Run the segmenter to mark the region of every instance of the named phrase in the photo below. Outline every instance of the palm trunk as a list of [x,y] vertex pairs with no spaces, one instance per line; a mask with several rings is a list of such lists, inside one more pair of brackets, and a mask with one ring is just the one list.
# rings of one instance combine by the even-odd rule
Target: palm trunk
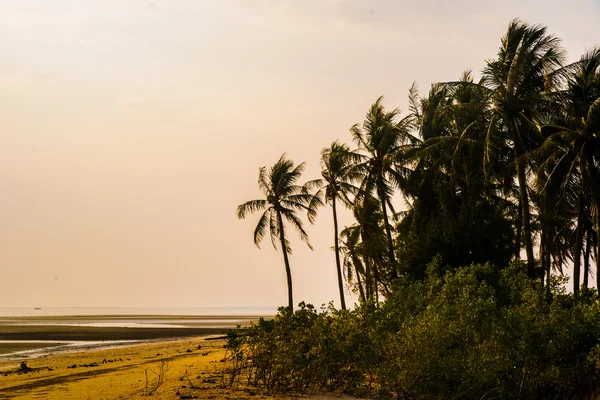
[[521,200],[519,197],[518,203],[517,220],[515,221],[516,225],[515,246],[514,250],[515,260],[519,261],[520,259],[521,246],[522,228],[522,222],[523,220],[522,215],[522,211]]
[[541,280],[542,286],[543,288],[545,283],[546,261],[546,254],[548,246],[547,239],[547,232],[546,224],[542,224],[540,238],[540,259],[543,273],[541,275]]
[[381,279],[379,273],[377,262],[377,260],[374,260],[372,264],[372,280],[373,290],[372,294],[374,294],[377,303],[378,299],[378,286],[381,281]]
[[574,264],[573,269],[573,293],[576,294],[579,292],[581,277],[581,259],[584,224],[583,206],[583,202],[580,200],[579,205],[577,221],[577,225],[575,235],[575,243],[573,257]]
[[335,236],[334,240],[335,246],[335,252],[337,271],[338,283],[340,295],[340,299],[341,305],[342,310],[346,310],[346,306],[344,292],[344,288],[342,272],[339,253],[338,232],[338,226],[336,204],[336,200],[335,195],[332,199],[332,203],[334,224],[334,232]]
[[364,303],[366,299],[365,294],[365,293],[362,282],[360,276],[360,274],[357,268],[355,268],[355,272],[357,280],[357,284],[359,289],[359,293],[361,302]]
[[287,249],[285,239],[283,223],[280,211],[277,211],[277,214],[279,229],[281,245],[283,254],[286,271],[288,291],[288,306],[292,312],[294,307],[293,296],[292,279],[291,270],[288,258]]
[[596,204],[595,218],[596,234],[596,287],[600,295],[600,211],[598,208],[600,204]]
[[546,277],[546,294],[548,299],[550,298],[551,290],[551,262],[550,255],[548,252],[545,256],[546,259],[545,264],[546,271],[545,269]]
[[386,200],[385,193],[378,184],[378,193],[381,203],[385,228],[388,244],[388,255],[390,260],[391,266],[391,279],[394,280],[398,277],[396,269],[396,263],[394,254],[394,250],[392,236],[387,213]]
[[[548,230],[548,224],[543,224],[542,229],[541,242],[541,253],[540,258],[542,266],[542,284],[545,284],[546,294],[546,298],[550,300],[551,290],[551,257],[550,250],[552,246],[551,236]],[[545,277],[545,283],[544,280],[544,275]]]
[[365,286],[366,290],[366,296],[367,300],[371,300],[372,298],[372,277],[370,264],[370,260],[366,257],[364,257],[365,270],[366,274],[366,282]]
[[[599,178],[595,172],[595,165],[593,157],[589,150],[586,153],[586,169],[588,172],[588,179],[590,179],[589,185],[591,189],[591,197],[589,200],[590,209],[595,209],[592,215],[593,219],[588,232],[588,236],[594,227],[596,231],[596,246],[595,250],[596,266],[596,288],[600,296],[600,202],[597,194],[598,192],[598,184]],[[596,207],[592,207],[593,204]]]
[[519,186],[521,209],[522,207],[523,225],[523,239],[525,246],[527,258],[527,271],[529,276],[531,277],[535,276],[535,260],[533,250],[531,226],[531,220],[528,195],[527,190],[527,183],[525,171],[525,163],[521,160],[517,160],[517,170]]
[[590,261],[591,245],[591,233],[589,227],[586,234],[585,254],[584,257],[584,270],[583,287],[587,289],[589,285],[589,280],[588,282],[589,276]]
[[548,205],[549,201],[548,196],[543,196],[540,211],[541,211],[542,223],[540,229],[540,248],[541,278],[542,287],[551,283],[549,279],[545,282],[545,277],[550,269],[550,258],[552,246],[552,233],[550,230],[553,225],[550,224],[548,220],[551,218]]

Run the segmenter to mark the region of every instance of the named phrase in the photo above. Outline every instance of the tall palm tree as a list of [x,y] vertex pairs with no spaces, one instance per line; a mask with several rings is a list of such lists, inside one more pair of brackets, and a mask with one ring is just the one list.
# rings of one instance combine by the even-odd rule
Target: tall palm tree
[[307,211],[310,217],[314,218],[316,211],[310,208],[310,201],[312,197],[305,186],[301,186],[297,184],[305,168],[305,162],[296,166],[283,154],[279,160],[268,170],[264,167],[259,168],[258,186],[265,195],[264,199],[251,200],[237,207],[237,215],[238,219],[244,219],[248,214],[264,210],[254,231],[254,243],[259,247],[268,230],[273,246],[277,248],[275,240],[279,239],[283,255],[287,278],[288,294],[288,306],[293,312],[293,299],[292,276],[288,256],[291,252],[291,247],[286,235],[284,219],[297,230],[302,240],[312,249],[306,232],[303,227],[303,223],[297,215],[296,211]]
[[391,266],[392,280],[398,277],[388,209],[395,214],[391,199],[394,189],[401,186],[406,171],[401,162],[405,145],[414,141],[414,137],[410,133],[412,118],[408,116],[398,120],[400,111],[397,109],[387,112],[382,104],[383,97],[380,97],[370,108],[363,123],[354,125],[351,129],[351,133],[360,150],[366,154],[365,160],[354,166],[356,170],[362,175],[359,196],[370,196],[375,194],[381,203],[387,243],[387,252]]
[[[583,240],[584,235],[589,238],[587,247],[591,242],[588,215],[592,215],[596,232],[600,226],[600,64],[600,47],[587,52],[566,74],[566,89],[555,91],[551,96],[555,102],[557,111],[541,126],[541,131],[546,139],[538,152],[544,156],[540,168],[547,171],[548,179],[543,188],[545,192],[561,193],[561,198],[566,200],[576,215],[576,225],[572,256],[574,265],[573,288],[575,293],[579,291],[580,280],[581,258],[584,246]],[[600,261],[597,259],[597,270],[600,270]],[[586,249],[585,259],[589,259],[589,254]]]
[[[328,147],[323,149],[321,153],[321,172],[322,178],[308,182],[305,186],[317,189],[308,210],[313,210],[325,203],[330,204],[333,212],[334,232],[334,246],[341,306],[342,309],[346,310],[342,269],[340,260],[339,239],[337,208],[338,200],[342,201],[346,206],[350,204],[349,194],[356,194],[357,189],[351,182],[353,175],[352,166],[361,160],[361,155],[350,150],[348,146],[335,141]],[[312,223],[311,213],[309,219]]]
[[530,275],[534,275],[535,263],[533,248],[530,203],[528,191],[527,162],[526,154],[541,144],[541,139],[533,121],[544,102],[544,94],[552,80],[547,78],[563,65],[563,52],[558,38],[547,33],[547,27],[540,25],[530,25],[515,18],[510,24],[497,54],[497,59],[489,61],[483,71],[484,80],[492,98],[494,114],[491,119],[487,137],[486,149],[488,154],[492,154],[501,142],[510,142],[513,148],[513,158],[516,169],[519,191],[519,203],[522,219],[518,224],[522,224],[522,234],[527,256],[527,264]]

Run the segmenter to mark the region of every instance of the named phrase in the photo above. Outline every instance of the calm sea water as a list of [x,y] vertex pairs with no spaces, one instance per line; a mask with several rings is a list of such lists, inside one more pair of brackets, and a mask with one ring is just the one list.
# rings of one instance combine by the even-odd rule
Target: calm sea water
[[232,316],[268,316],[276,314],[277,307],[271,306],[263,307],[203,307],[181,308],[139,307],[38,307],[41,309],[36,309],[33,307],[0,307],[0,317],[37,316],[76,316],[121,315],[171,315],[194,316],[215,316],[219,315]]
[[[204,327],[231,328],[238,324],[245,324],[259,316],[273,316],[276,312],[276,307],[212,307],[178,308],[122,307],[41,307],[37,309],[33,307],[0,307],[0,334],[4,326],[56,326],[89,327],[158,328],[177,328],[184,329],[195,325]],[[7,359],[15,360],[35,358],[60,352],[82,351],[99,348],[108,348],[143,342],[143,340],[71,341],[60,341],[52,340],[52,346],[0,354],[0,360]],[[12,343],[48,343],[44,340],[30,341],[8,340],[0,340],[0,345],[8,346]],[[10,319],[14,317],[32,317],[40,317],[29,320]],[[83,318],[72,319],[73,316],[82,316]],[[157,314],[166,318],[156,318]],[[60,343],[59,347],[54,345]]]

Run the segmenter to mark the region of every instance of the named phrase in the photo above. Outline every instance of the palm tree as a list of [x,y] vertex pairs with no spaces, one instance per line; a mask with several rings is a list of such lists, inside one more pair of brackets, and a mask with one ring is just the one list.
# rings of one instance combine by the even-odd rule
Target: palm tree
[[586,222],[587,223],[586,238],[586,244],[584,259],[584,271],[583,288],[589,288],[588,281],[590,273],[590,258],[592,255],[592,250],[596,246],[596,235],[590,218],[588,218]]
[[[316,188],[317,190],[310,204],[309,210],[313,210],[325,203],[330,204],[333,212],[334,232],[334,246],[336,262],[338,283],[340,296],[341,307],[344,311],[346,308],[342,270],[340,259],[339,240],[337,209],[338,199],[348,206],[350,201],[347,194],[356,194],[357,188],[350,183],[353,176],[351,167],[362,159],[358,153],[351,151],[347,145],[335,141],[328,147],[323,149],[321,153],[321,171],[322,179],[311,181],[306,184],[307,187]],[[308,218],[312,221],[310,213]]]
[[[470,72],[465,72],[456,84],[434,84],[426,97],[420,97],[415,85],[410,89],[409,104],[417,136],[416,145],[405,152],[405,158],[411,170],[402,189],[409,207],[398,226],[398,248],[402,258],[403,271],[414,277],[423,277],[426,266],[437,253],[449,268],[476,262],[492,261],[498,265],[505,265],[510,257],[509,244],[513,242],[512,227],[505,218],[512,210],[511,203],[499,195],[499,185],[487,179],[482,166],[486,133],[492,111],[487,90],[483,90],[476,84]],[[494,169],[499,169],[507,164],[504,159],[494,160]],[[488,239],[491,234],[496,238],[493,242]]]
[[312,249],[306,232],[301,221],[296,214],[297,211],[307,211],[312,219],[316,215],[316,211],[310,208],[310,201],[312,197],[305,186],[301,186],[296,183],[300,178],[305,168],[305,162],[296,166],[283,154],[279,160],[267,171],[267,167],[261,167],[259,171],[258,184],[266,198],[249,201],[237,207],[237,215],[238,219],[244,219],[248,214],[264,210],[254,231],[254,243],[259,247],[262,240],[266,235],[268,230],[273,246],[277,249],[276,242],[278,237],[283,255],[287,278],[288,294],[288,306],[293,312],[293,298],[292,277],[288,256],[291,252],[290,244],[287,238],[284,223],[284,219],[297,230],[302,240]]
[[496,60],[488,61],[483,73],[485,84],[492,98],[494,114],[491,119],[486,140],[486,151],[489,157],[503,143],[510,142],[513,150],[513,158],[516,169],[519,191],[519,204],[522,220],[517,221],[517,230],[519,231],[522,223],[522,234],[527,256],[528,273],[533,276],[535,268],[527,174],[527,161],[526,154],[541,144],[541,138],[533,122],[544,101],[544,94],[552,80],[547,78],[563,64],[563,52],[558,38],[547,33],[547,27],[540,25],[530,25],[516,19],[511,22],[505,35],[502,39]]
[[[556,110],[547,121],[542,122],[541,131],[546,139],[538,152],[543,158],[540,168],[546,171],[548,177],[543,189],[545,193],[560,193],[561,198],[567,202],[576,216],[576,225],[572,256],[574,265],[573,289],[576,294],[579,290],[580,280],[581,258],[584,246],[583,239],[587,236],[585,260],[589,259],[589,247],[592,242],[590,225],[595,226],[596,233],[600,227],[600,172],[598,166],[600,162],[600,48],[596,48],[585,54],[580,61],[570,68],[566,76],[566,88],[552,93],[552,98],[555,102]],[[594,219],[592,225],[587,220],[590,213]],[[597,271],[600,270],[600,261],[597,256]]]
[[386,264],[386,236],[383,226],[384,222],[380,202],[372,196],[365,196],[354,201],[353,208],[353,213],[356,223],[344,229],[341,234],[347,247],[354,247],[356,254],[360,256],[361,262],[355,257],[352,264],[357,268],[357,272],[364,271],[365,281],[365,296],[366,300],[379,300],[379,288],[383,287],[386,293],[389,293],[388,283],[392,278],[394,270],[387,272],[383,268]]
[[[534,189],[532,193],[532,202],[538,211],[537,220],[539,227],[540,251],[539,256],[543,274],[542,283],[550,284],[551,273],[553,269],[562,273],[562,268],[572,256],[573,242],[576,235],[573,222],[575,212],[571,206],[574,192],[563,192],[551,176],[552,167],[547,163],[541,162],[542,167],[537,167]],[[579,281],[579,268],[575,267],[574,281]],[[550,285],[546,285],[547,293],[550,294]],[[544,149],[543,145],[536,153],[540,153]]]
[[397,108],[387,113],[382,104],[383,97],[380,97],[370,108],[362,125],[356,124],[351,128],[352,137],[366,157],[358,164],[354,166],[355,170],[362,175],[361,179],[359,197],[371,196],[374,191],[381,204],[387,241],[387,252],[391,267],[392,279],[397,278],[396,262],[394,252],[393,241],[388,213],[388,207],[394,215],[395,213],[391,200],[395,187],[400,187],[404,179],[405,170],[402,166],[401,160],[405,144],[414,142],[414,137],[410,136],[411,116],[406,117],[397,121],[400,112]]
[[360,235],[360,229],[346,228],[340,234],[340,243],[339,250],[343,256],[343,264],[346,274],[348,282],[352,282],[352,278],[356,277],[359,294],[361,302],[365,302],[366,298],[364,286],[361,277],[365,277],[366,273],[362,258],[363,250]]

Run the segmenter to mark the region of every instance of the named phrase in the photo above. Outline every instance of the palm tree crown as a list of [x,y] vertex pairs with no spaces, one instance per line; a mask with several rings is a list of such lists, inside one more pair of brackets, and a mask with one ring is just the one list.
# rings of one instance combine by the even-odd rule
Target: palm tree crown
[[276,242],[279,238],[285,264],[288,286],[288,299],[289,307],[293,310],[293,296],[291,271],[287,254],[291,254],[291,247],[286,235],[284,220],[293,226],[299,234],[301,239],[312,249],[308,236],[298,215],[297,211],[307,211],[310,217],[314,218],[316,212],[310,205],[310,201],[313,197],[308,191],[306,187],[297,184],[305,168],[305,162],[296,166],[283,154],[279,160],[268,170],[264,166],[259,169],[258,185],[265,197],[264,199],[251,200],[244,203],[237,208],[237,217],[242,220],[249,214],[259,211],[263,212],[254,230],[254,242],[258,247],[268,232],[273,246],[277,248]]
[[[362,156],[359,154],[350,150],[348,146],[335,141],[328,147],[323,149],[321,153],[321,171],[322,179],[318,179],[307,183],[306,186],[316,188],[317,190],[310,203],[309,210],[313,210],[326,203],[332,206],[334,229],[334,246],[336,261],[338,284],[340,295],[340,301],[342,309],[346,309],[343,279],[338,240],[338,229],[337,206],[339,198],[346,206],[351,204],[348,194],[356,194],[357,188],[351,183],[352,179],[356,177],[353,166],[362,160]],[[312,221],[310,212],[308,219]]]
[[356,124],[351,128],[351,133],[354,140],[359,146],[359,150],[365,153],[365,160],[354,166],[356,172],[361,174],[359,197],[376,195],[380,201],[382,209],[388,245],[388,256],[390,263],[392,279],[397,276],[396,266],[391,229],[389,225],[388,208],[395,214],[391,199],[395,187],[400,187],[404,181],[406,169],[402,165],[403,150],[408,143],[413,143],[415,139],[410,133],[412,122],[412,116],[397,120],[400,113],[398,109],[387,112],[382,105],[383,97],[380,97],[371,107],[362,125]]
[[547,27],[540,25],[529,25],[515,18],[509,25],[507,33],[503,36],[496,60],[488,61],[483,73],[485,84],[491,97],[494,114],[490,120],[486,144],[486,161],[495,158],[494,153],[500,148],[507,147],[502,145],[509,141],[518,181],[518,197],[521,217],[518,222],[517,230],[522,232],[526,252],[529,273],[534,274],[534,258],[529,196],[528,189],[528,175],[526,154],[541,144],[542,138],[533,121],[546,105],[545,93],[556,83],[555,79],[563,63],[563,51],[558,38],[547,33]]

